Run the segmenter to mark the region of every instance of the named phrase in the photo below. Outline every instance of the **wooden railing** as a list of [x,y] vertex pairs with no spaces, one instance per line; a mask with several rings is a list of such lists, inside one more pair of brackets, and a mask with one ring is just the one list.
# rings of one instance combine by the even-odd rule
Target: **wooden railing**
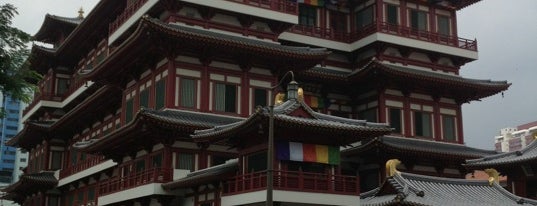
[[128,6],[113,22],[109,24],[109,35],[110,35],[114,32],[125,22],[140,8],[149,0],[137,0],[137,1]]
[[300,25],[296,25],[287,31],[294,33],[336,41],[348,43],[351,43],[377,32],[394,35],[419,40],[450,46],[472,51],[477,51],[477,40],[471,40],[457,37],[457,36],[444,35],[434,32],[419,30],[409,27],[398,25],[390,24],[386,22],[378,22],[365,26],[358,30],[353,32],[337,31],[327,28]]
[[[274,189],[293,191],[339,194],[354,195],[359,195],[359,178],[355,176],[332,175],[326,174],[313,173],[289,171],[274,171]],[[224,195],[230,195],[256,191],[266,189],[266,171],[260,171],[262,172],[257,172],[240,175],[234,177],[225,182],[224,187]]]
[[167,182],[172,181],[173,177],[173,169],[169,168],[153,168],[137,173],[124,177],[113,177],[109,179],[102,181],[99,185],[99,196],[102,196],[122,191],[144,185],[152,183],[163,183]]
[[104,162],[107,160],[102,156],[93,156],[84,160],[77,163],[77,164],[60,170],[59,176],[60,178],[61,179],[85,170],[89,168]]
[[298,6],[297,2],[295,2],[288,0],[227,0],[225,1],[229,1],[257,7],[266,9],[283,13],[291,14],[296,15],[298,14]]
[[[95,67],[107,58],[108,54],[108,47],[106,39],[103,39],[94,50],[88,54],[86,58],[82,59],[79,64],[74,70],[74,74],[72,74],[70,80],[69,88],[61,94],[57,94],[56,91],[50,91],[46,93],[40,93],[36,92],[32,101],[23,111],[23,115],[26,115],[28,111],[29,111],[36,106],[38,102],[43,101],[51,101],[62,102],[80,88],[86,85],[87,80],[80,77],[78,74],[82,69],[87,71],[92,70],[88,67]],[[53,76],[51,81],[55,81],[56,77],[57,76]]]

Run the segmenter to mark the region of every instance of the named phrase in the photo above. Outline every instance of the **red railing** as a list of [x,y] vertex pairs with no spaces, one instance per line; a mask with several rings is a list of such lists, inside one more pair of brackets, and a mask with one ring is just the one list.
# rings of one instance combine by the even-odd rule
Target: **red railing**
[[[274,189],[293,191],[324,193],[340,194],[355,195],[359,195],[359,179],[355,176],[332,175],[324,174],[289,171],[274,171]],[[224,195],[230,195],[261,190],[266,189],[266,171],[237,175],[224,183]]]
[[339,32],[332,29],[300,25],[296,25],[289,30],[289,32],[296,33],[319,38],[349,43],[359,40],[376,32],[384,33],[419,40],[451,46],[472,51],[477,51],[477,41],[461,38],[455,36],[443,35],[438,33],[427,31],[417,30],[413,28],[399,25],[390,24],[386,22],[377,22],[364,27],[354,32]]
[[110,35],[114,32],[125,22],[140,8],[149,0],[137,0],[128,6],[113,22],[109,24],[109,35]]
[[172,181],[173,177],[173,169],[169,168],[152,168],[142,172],[134,174],[124,177],[113,177],[107,180],[103,181],[99,184],[99,196],[102,196],[140,186],[152,183],[163,183],[167,182]]
[[296,15],[298,14],[298,7],[297,3],[292,1],[286,0],[227,0],[225,1],[229,1],[257,7],[266,9],[283,13],[291,14]]
[[[97,48],[90,52],[86,58],[80,61],[78,67],[74,69],[74,73],[69,80],[70,84],[68,89],[61,94],[57,94],[56,91],[50,91],[46,93],[40,93],[36,92],[32,101],[23,111],[23,115],[26,115],[28,111],[35,107],[38,102],[43,101],[52,101],[61,102],[71,95],[80,88],[86,84],[86,80],[81,78],[77,73],[81,70],[89,70],[88,67],[95,67],[105,59],[108,55],[108,50],[106,38],[98,44]],[[56,77],[55,75],[50,78],[44,78],[44,80],[55,81]],[[89,63],[86,59],[90,60]]]
[[59,175],[60,179],[64,178],[82,171],[99,164],[104,162],[107,160],[102,156],[93,156],[84,160],[77,163],[77,164],[60,170],[60,174]]

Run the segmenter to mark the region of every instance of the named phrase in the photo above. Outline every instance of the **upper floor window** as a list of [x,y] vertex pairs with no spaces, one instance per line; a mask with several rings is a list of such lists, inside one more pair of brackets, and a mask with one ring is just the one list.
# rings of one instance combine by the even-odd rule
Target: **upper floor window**
[[393,132],[394,133],[402,134],[402,110],[399,108],[389,108],[388,118],[389,124],[390,122],[390,127],[394,129]]
[[374,20],[374,13],[373,6],[369,6],[369,7],[363,9],[357,12],[356,17],[356,27],[358,28],[362,28],[368,26],[372,24]]
[[194,170],[194,154],[188,153],[179,153],[178,152],[177,157],[176,169],[182,169],[192,171]]
[[214,93],[215,100],[215,111],[224,112],[236,112],[237,110],[237,86],[235,85],[219,83],[215,83],[215,95]]
[[164,107],[165,105],[166,93],[165,88],[166,90],[165,84],[166,86],[166,80],[164,79],[160,79],[162,80],[157,81],[155,85],[155,109],[160,109]]
[[192,108],[196,106],[196,80],[183,78],[180,78],[180,87],[179,91],[180,99],[180,106],[183,107]]
[[398,25],[398,7],[395,5],[390,4],[386,4],[386,22],[389,24],[394,25]]
[[447,141],[454,141],[456,140],[456,136],[455,132],[456,132],[455,122],[455,118],[454,116],[446,115],[442,115],[442,123],[443,139]]
[[58,78],[56,84],[57,82],[57,95],[63,95],[68,91],[69,87],[69,79],[63,78]]
[[361,119],[365,120],[369,122],[376,122],[378,121],[377,116],[377,110],[376,108],[372,108],[363,111],[358,114],[358,118]]
[[316,26],[317,16],[317,9],[314,7],[302,4],[299,4],[299,23],[300,25],[311,26]]
[[448,16],[438,15],[437,18],[437,23],[438,31],[437,31],[439,34],[449,36],[451,32],[450,31],[450,20]]
[[266,89],[261,89],[257,88],[255,89],[254,90],[254,99],[253,97],[254,108],[257,106],[266,106],[268,102],[268,97],[267,99],[268,93]]
[[133,119],[134,113],[134,98],[131,98],[126,100],[125,113],[125,122],[129,122]]
[[413,29],[426,31],[428,29],[427,25],[428,23],[427,12],[423,11],[415,10],[410,10],[410,25]]
[[414,114],[414,128],[415,134],[416,136],[425,137],[432,137],[432,124],[431,113],[420,111],[415,111]]
[[151,81],[149,81],[146,83],[141,85],[140,87],[139,102],[140,108],[149,108],[150,94],[150,89],[149,89],[151,85]]
[[341,32],[347,32],[347,15],[344,13],[339,13],[334,11],[330,13],[331,18],[330,21],[330,26],[334,31]]
[[263,171],[267,169],[267,156],[266,152],[262,152],[260,153],[254,154],[247,156],[247,172],[256,172]]
[[61,169],[62,161],[62,152],[60,151],[51,151],[52,155],[51,168],[49,169],[56,170]]

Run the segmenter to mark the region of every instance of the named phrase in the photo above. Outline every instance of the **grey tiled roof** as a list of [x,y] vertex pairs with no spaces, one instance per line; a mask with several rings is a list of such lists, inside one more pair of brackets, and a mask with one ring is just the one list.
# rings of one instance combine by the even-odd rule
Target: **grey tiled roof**
[[209,30],[205,30],[183,26],[175,24],[170,24],[162,22],[156,19],[148,18],[143,18],[149,22],[169,30],[173,30],[175,32],[188,35],[191,38],[196,37],[200,37],[204,39],[211,40],[215,40],[221,43],[230,43],[238,45],[243,45],[249,48],[260,48],[266,50],[271,50],[302,55],[306,54],[321,55],[328,55],[330,52],[325,48],[295,47],[297,46],[287,46],[272,42],[261,41],[257,39],[254,39],[237,36],[218,33]]
[[136,130],[135,125],[139,124],[150,123],[177,130],[188,130],[187,132],[194,129],[209,128],[220,125],[234,123],[243,120],[244,118],[228,116],[206,113],[190,111],[170,109],[161,110],[145,109],[141,109],[136,115],[134,120],[120,129],[117,130],[100,139],[92,139],[75,143],[74,147],[81,149],[87,149],[96,145],[105,145],[107,142],[112,141],[116,138],[122,138],[122,133],[129,130]]
[[215,166],[200,170],[190,173],[185,177],[168,183],[162,184],[163,189],[172,190],[178,188],[183,188],[197,185],[201,184],[205,182],[217,180],[223,180],[222,175],[231,172],[238,170],[238,159],[230,160],[223,164]]
[[508,166],[516,164],[516,165],[524,163],[527,164],[531,162],[534,163],[537,161],[537,141],[532,141],[529,145],[521,150],[504,153],[493,155],[488,156],[478,159],[467,160],[464,166],[470,168],[476,168],[497,167]]
[[[304,101],[292,99],[274,107],[274,117],[275,121],[281,121],[286,123],[300,125],[306,125],[311,127],[335,129],[341,131],[374,131],[381,135],[390,133],[392,130],[387,124],[379,123],[371,123],[364,120],[358,120],[339,117],[324,114],[313,111]],[[269,115],[268,107],[263,108],[258,108],[250,117],[243,121],[227,125],[219,126],[210,129],[202,130],[198,130],[191,136],[194,138],[203,138],[219,136],[226,136],[232,133],[249,127],[255,124],[260,119],[268,119]],[[292,116],[290,113],[301,107],[314,118],[307,118]]]
[[73,17],[65,17],[54,15],[48,14],[47,13],[46,18],[49,18],[64,22],[76,25],[80,24],[84,19],[85,18]]
[[42,171],[38,173],[28,174],[24,174],[20,176],[19,180],[15,183],[3,189],[2,191],[10,193],[32,193],[32,191],[35,191],[54,187],[59,182],[54,175],[54,171]]
[[537,205],[537,201],[516,196],[510,193],[495,182],[491,186],[487,180],[474,180],[458,179],[435,177],[404,173],[396,173],[394,176],[387,178],[382,186],[374,190],[361,194],[361,205],[368,206],[401,205],[416,205],[425,206],[429,205],[440,206],[502,206]]
[[182,110],[168,109],[162,110],[144,109],[139,111],[139,115],[145,118],[154,120],[160,122],[171,124],[178,124],[186,126],[205,127],[207,128],[216,126],[221,125],[229,124],[243,120],[245,118],[238,117],[228,116],[206,113]]
[[373,149],[382,148],[388,150],[407,152],[411,152],[419,154],[430,154],[463,156],[469,158],[477,158],[497,154],[497,152],[490,150],[486,150],[470,147],[460,144],[442,142],[403,137],[387,136],[382,136],[380,137],[376,137],[370,140],[364,140],[361,145],[348,149],[342,151],[343,154],[354,154]]

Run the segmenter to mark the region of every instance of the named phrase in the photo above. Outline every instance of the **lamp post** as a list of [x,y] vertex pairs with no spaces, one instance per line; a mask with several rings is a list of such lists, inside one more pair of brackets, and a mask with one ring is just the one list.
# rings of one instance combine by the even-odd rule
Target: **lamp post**
[[[273,169],[274,147],[274,100],[268,107],[269,109],[269,126],[268,137],[267,160],[267,181],[266,202],[266,206],[273,206]],[[285,78],[290,74],[291,76],[291,81],[288,85],[287,90],[287,96],[288,100],[297,99],[298,95],[298,83],[294,79],[294,73],[291,71],[287,71],[284,75],[280,80],[275,86],[271,87],[271,91],[280,86]]]

